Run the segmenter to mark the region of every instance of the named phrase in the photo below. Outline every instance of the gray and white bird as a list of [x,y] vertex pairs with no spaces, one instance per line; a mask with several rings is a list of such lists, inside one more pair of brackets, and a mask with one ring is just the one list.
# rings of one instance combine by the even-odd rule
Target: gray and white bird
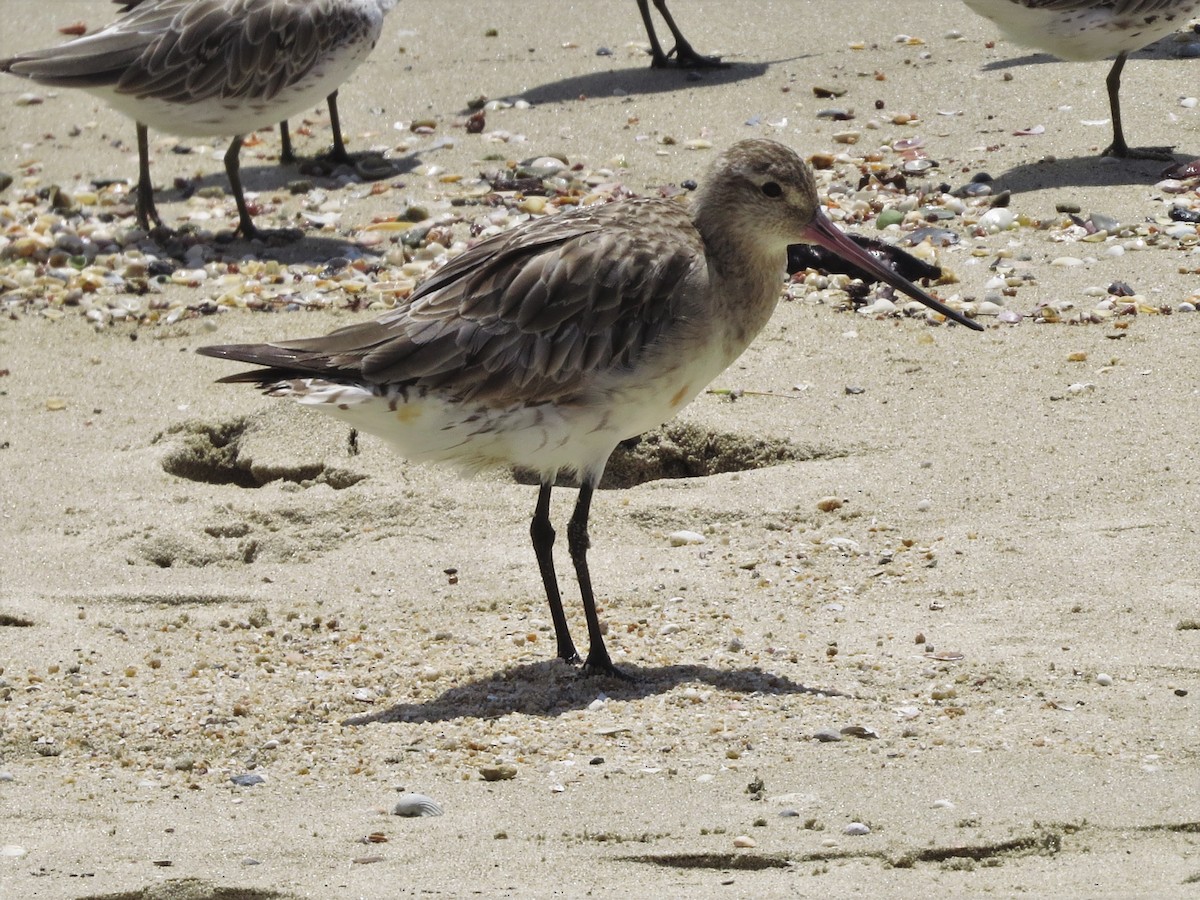
[[139,0],[131,6],[129,10],[105,28],[53,48],[28,52],[0,61],[0,70],[51,86],[81,88],[97,96],[136,122],[139,158],[137,216],[140,226],[163,225],[155,207],[149,168],[148,128],[186,136],[234,136],[223,159],[239,215],[239,230],[246,239],[259,236],[246,203],[239,173],[239,154],[245,135],[301,112],[330,97],[371,52],[381,32],[384,18],[397,0]]
[[1169,148],[1129,148],[1123,132],[1119,98],[1121,75],[1128,55],[1185,26],[1200,10],[1200,0],[963,0],[970,9],[994,22],[1009,39],[1023,46],[1034,48],[1069,61],[1093,61],[1116,56],[1106,80],[1113,127],[1113,140],[1103,154],[1118,157],[1171,159]]
[[200,347],[202,354],[266,367],[219,380],[256,383],[270,396],[291,398],[386,439],[408,459],[446,463],[468,472],[515,465],[537,473],[541,483],[530,533],[554,624],[559,658],[579,660],[568,629],[552,557],[551,492],[559,473],[575,473],[581,485],[566,534],[581,592],[590,643],[584,671],[617,674],[603,640],[587,560],[589,506],[608,459],[618,444],[670,419],[737,358],[770,318],[781,295],[789,245],[802,241],[820,246],[962,325],[978,331],[982,326],[940,303],[850,240],[821,212],[812,171],[790,148],[770,140],[739,141],[719,156],[688,207],[674,200],[642,198],[580,208],[531,221],[476,244],[425,280],[404,304],[379,318],[307,340]]

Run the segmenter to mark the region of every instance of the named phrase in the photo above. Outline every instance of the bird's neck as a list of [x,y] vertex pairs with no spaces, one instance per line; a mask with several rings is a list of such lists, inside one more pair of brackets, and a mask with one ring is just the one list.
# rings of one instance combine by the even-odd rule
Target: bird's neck
[[[786,246],[771,240],[755,228],[754,222],[738,221],[729,217],[711,213],[719,204],[709,206],[701,204],[693,220],[704,242],[714,314],[729,324],[732,331],[728,338],[740,353],[768,321],[781,296],[786,265]],[[729,314],[721,315],[722,307],[729,307]]]

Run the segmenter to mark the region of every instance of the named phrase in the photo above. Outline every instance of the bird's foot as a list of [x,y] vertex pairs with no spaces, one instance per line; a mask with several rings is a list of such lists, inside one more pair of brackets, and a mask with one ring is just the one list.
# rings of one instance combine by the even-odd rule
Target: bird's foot
[[572,645],[565,647],[560,646],[557,653],[557,658],[568,664],[574,666],[579,665],[584,661],[573,645]]
[[688,69],[703,68],[730,68],[731,63],[723,62],[719,56],[707,56],[697,53],[689,44],[678,45],[666,54],[652,54],[652,68],[684,68]]
[[615,666],[606,652],[602,652],[598,654],[593,651],[589,654],[580,671],[581,676],[588,677],[607,677],[628,683],[632,683],[637,679]]
[[1123,144],[1110,144],[1102,153],[1101,156],[1125,159],[1149,160],[1162,161],[1171,161],[1175,159],[1173,146],[1158,146],[1131,148]]

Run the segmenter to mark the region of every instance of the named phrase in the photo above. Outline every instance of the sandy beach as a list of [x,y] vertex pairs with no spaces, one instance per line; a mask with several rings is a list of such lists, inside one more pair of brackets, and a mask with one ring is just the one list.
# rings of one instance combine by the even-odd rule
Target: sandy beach
[[[1102,63],[1063,63],[1009,44],[959,2],[757,2],[674,0],[670,9],[695,48],[733,63],[713,72],[650,71],[635,3],[400,1],[373,55],[339,93],[350,152],[376,151],[392,172],[378,179],[277,163],[278,135],[264,130],[242,155],[260,226],[304,228],[303,239],[274,247],[215,238],[237,222],[220,159],[227,143],[151,134],[152,168],[163,219],[199,229],[171,253],[131,239],[131,194],[137,159],[133,124],[84,93],[0,80],[0,223],[0,896],[18,898],[648,897],[1189,896],[1200,879],[1200,559],[1196,554],[1200,236],[1171,207],[1200,210],[1194,179],[1164,182],[1165,162],[1099,159],[1111,135]],[[639,446],[626,485],[596,492],[589,555],[611,653],[633,681],[587,678],[554,657],[554,637],[528,534],[537,489],[503,470],[472,479],[402,460],[378,439],[243,385],[214,384],[237,367],[193,352],[201,345],[317,335],[384,310],[483,227],[611,196],[684,194],[724,146],[750,136],[774,137],[815,161],[823,201],[846,228],[896,243],[929,226],[945,277],[930,290],[987,325],[982,334],[877,304],[856,313],[837,279],[798,280],[752,347],[678,418]],[[1131,56],[1122,93],[1130,143],[1174,146],[1177,163],[1200,154],[1194,61],[1179,58],[1182,34]],[[21,28],[0,31],[0,56],[62,40],[61,26],[104,24],[114,12],[101,0],[7,1]],[[567,161],[557,198],[496,187],[548,155]],[[563,540],[557,559],[575,638],[587,635]],[[328,116],[292,123],[301,155],[328,145]],[[445,814],[408,819],[391,813],[403,792],[430,796]],[[122,250],[106,262],[77,241],[98,230]],[[562,535],[575,492],[559,489],[552,515]],[[492,101],[480,134],[464,127],[479,98]],[[882,209],[905,213],[902,225],[875,227]]]

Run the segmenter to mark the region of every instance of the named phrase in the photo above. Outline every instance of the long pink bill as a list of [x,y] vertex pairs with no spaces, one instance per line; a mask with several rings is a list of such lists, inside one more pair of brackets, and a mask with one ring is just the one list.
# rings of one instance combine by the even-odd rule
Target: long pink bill
[[926,293],[914,284],[888,267],[873,255],[862,248],[840,231],[824,213],[818,210],[814,219],[805,231],[804,238],[807,242],[820,246],[871,275],[876,279],[884,282],[955,322],[976,331],[984,330],[982,325],[947,306]]

